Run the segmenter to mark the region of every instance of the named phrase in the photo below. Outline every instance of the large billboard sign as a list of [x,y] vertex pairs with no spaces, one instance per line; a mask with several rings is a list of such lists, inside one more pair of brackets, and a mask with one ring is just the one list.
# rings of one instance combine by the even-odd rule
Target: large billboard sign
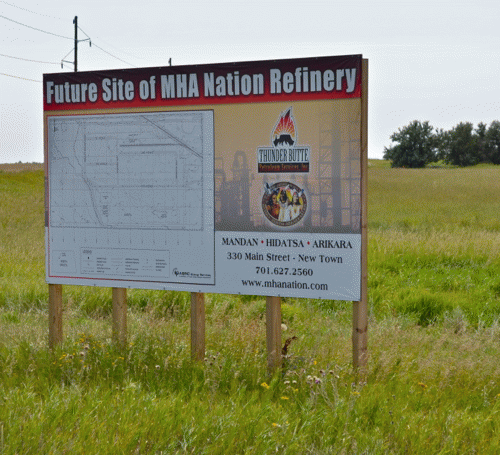
[[362,56],[348,56],[206,65],[131,69],[44,75],[46,202],[46,275],[47,283],[176,290],[198,292],[287,296],[328,299],[359,300],[361,291],[361,252]]

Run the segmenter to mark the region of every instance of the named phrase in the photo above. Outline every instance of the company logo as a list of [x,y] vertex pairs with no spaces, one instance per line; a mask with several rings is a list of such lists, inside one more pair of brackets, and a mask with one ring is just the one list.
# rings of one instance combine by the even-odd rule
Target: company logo
[[172,272],[176,277],[181,278],[204,278],[206,279],[211,278],[211,275],[209,274],[194,273],[185,271],[180,271],[176,268],[175,267],[172,271]]
[[177,277],[187,277],[191,275],[191,273],[189,272],[181,272],[176,268],[173,269],[173,274]]
[[292,109],[291,107],[284,112],[282,112],[271,134],[271,147],[261,147],[257,149],[258,159],[258,173],[272,173],[287,172],[298,173],[309,172],[310,146],[297,146],[297,131],[294,118],[292,114]]
[[272,136],[272,143],[274,147],[283,146],[292,146],[295,144],[296,138],[295,121],[291,114],[291,107],[285,113],[281,115],[274,129]]
[[265,182],[264,193],[262,200],[262,209],[267,219],[277,226],[285,227],[294,225],[303,219],[307,209],[307,200],[304,189],[299,188],[298,186],[289,182],[283,181],[270,185]]

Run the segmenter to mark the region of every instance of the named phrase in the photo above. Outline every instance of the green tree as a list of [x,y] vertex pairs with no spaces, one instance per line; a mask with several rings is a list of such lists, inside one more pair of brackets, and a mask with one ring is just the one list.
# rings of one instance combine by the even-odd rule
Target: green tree
[[442,146],[443,147],[442,151],[444,160],[447,164],[451,164],[459,166],[468,166],[476,164],[480,161],[480,155],[478,151],[478,139],[476,134],[474,134],[474,128],[472,123],[468,122],[461,122],[451,130],[445,133]]
[[485,135],[486,145],[486,155],[487,161],[496,164],[500,164],[500,121],[496,120],[490,124],[487,130]]
[[487,139],[486,140],[487,129],[487,125],[481,121],[476,128],[474,132],[476,144],[476,153],[478,154],[478,158],[480,162],[488,162],[490,161],[489,157]]
[[436,160],[436,151],[437,139],[433,132],[433,128],[428,121],[422,122],[415,120],[408,125],[398,129],[398,131],[392,134],[390,138],[396,145],[389,148],[384,147],[384,159],[391,161],[391,167],[397,167],[422,168],[427,164]]

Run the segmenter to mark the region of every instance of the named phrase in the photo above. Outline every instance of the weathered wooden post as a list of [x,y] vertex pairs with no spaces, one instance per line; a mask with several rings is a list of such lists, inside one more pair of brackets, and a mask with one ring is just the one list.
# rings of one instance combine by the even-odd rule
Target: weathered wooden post
[[353,330],[352,334],[353,350],[353,365],[355,369],[362,369],[366,367],[368,359],[368,307],[367,284],[367,186],[368,170],[367,155],[367,130],[368,108],[368,59],[362,59],[362,87],[361,110],[361,201],[361,300],[353,303]]
[[112,312],[112,338],[114,343],[122,348],[126,347],[127,341],[127,288],[112,288],[112,301],[113,305]]
[[205,313],[204,294],[193,292],[191,295],[191,356],[194,361],[203,361],[205,354]]
[[268,372],[271,374],[281,367],[282,360],[281,353],[281,298],[274,296],[266,296],[266,335],[268,359],[267,363],[268,367]]
[[62,323],[62,284],[49,284],[49,333],[49,347],[52,349],[62,342],[63,338]]

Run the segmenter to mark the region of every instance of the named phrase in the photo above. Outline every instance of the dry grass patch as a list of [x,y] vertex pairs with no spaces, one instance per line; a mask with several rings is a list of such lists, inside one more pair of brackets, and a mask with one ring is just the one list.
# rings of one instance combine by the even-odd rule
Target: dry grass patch
[[43,163],[6,163],[4,164],[0,164],[0,172],[13,173],[28,171],[38,171],[43,170]]

